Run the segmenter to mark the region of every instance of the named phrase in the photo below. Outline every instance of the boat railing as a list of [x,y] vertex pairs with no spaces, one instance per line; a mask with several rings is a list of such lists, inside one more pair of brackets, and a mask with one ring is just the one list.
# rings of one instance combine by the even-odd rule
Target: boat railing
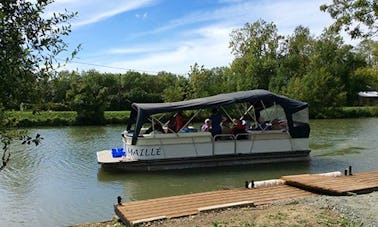
[[288,138],[289,134],[285,131],[279,130],[268,130],[264,131],[248,131],[244,133],[238,133],[237,135],[229,134],[219,134],[214,136],[214,140],[212,141],[232,140],[249,140],[259,138],[264,138],[268,139],[270,138],[274,139],[283,138]]
[[[221,142],[240,141],[271,140],[272,139],[291,139],[290,135],[286,132],[278,130],[270,130],[268,131],[249,131],[245,133],[241,133],[236,135],[230,134],[218,134],[213,137],[210,132],[199,132],[177,133],[156,133],[144,134],[137,140],[139,140],[138,144],[142,145],[154,143],[161,144],[190,143],[195,142],[203,143],[207,141],[210,142],[217,143]],[[126,144],[131,144],[132,137],[128,135],[129,136],[124,137],[123,139]]]
[[[287,131],[279,130],[268,130],[262,131],[254,130],[252,131],[250,130],[245,133],[240,133],[236,135],[230,134],[231,133],[218,134],[213,137],[214,142],[215,141],[222,140],[234,140],[251,139],[256,136],[263,135],[275,134],[278,135],[288,136],[288,135]],[[196,137],[209,136],[212,134],[209,132],[197,132],[175,133],[155,133],[153,132],[149,134],[144,134],[140,136],[140,139],[161,138],[166,138],[185,137]],[[129,138],[132,135],[128,135]]]
[[212,134],[209,132],[187,132],[185,133],[155,133],[145,134],[144,133],[143,138],[166,138],[183,137],[195,137],[208,136]]

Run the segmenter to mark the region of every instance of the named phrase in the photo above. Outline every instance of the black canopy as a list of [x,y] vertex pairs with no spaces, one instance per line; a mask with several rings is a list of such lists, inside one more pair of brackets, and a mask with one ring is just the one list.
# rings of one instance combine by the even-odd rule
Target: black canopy
[[261,105],[262,101],[265,107],[269,107],[275,104],[281,105],[285,112],[289,125],[289,129],[291,124],[292,114],[308,107],[307,103],[285,97],[285,96],[275,94],[265,90],[258,89],[256,90],[242,91],[231,93],[223,94],[207,97],[183,101],[168,103],[133,103],[129,121],[128,123],[127,130],[129,131],[134,123],[136,123],[133,135],[133,144],[135,143],[143,124],[147,121],[148,117],[155,114],[169,112],[177,112],[187,110],[201,109],[216,108],[221,106],[225,106],[237,103],[248,103]]

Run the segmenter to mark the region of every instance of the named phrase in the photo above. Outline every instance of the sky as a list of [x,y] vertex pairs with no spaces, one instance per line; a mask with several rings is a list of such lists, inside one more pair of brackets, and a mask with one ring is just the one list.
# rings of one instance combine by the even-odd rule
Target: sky
[[72,12],[78,12],[78,16],[71,20],[72,30],[69,36],[65,39],[71,49],[81,44],[82,49],[73,61],[62,69],[83,71],[94,69],[100,72],[125,73],[129,70],[154,74],[163,71],[174,73],[180,75],[188,75],[190,67],[197,63],[208,69],[215,67],[229,66],[234,58],[229,47],[230,35],[233,30],[242,28],[246,23],[253,23],[260,19],[274,23],[281,35],[292,35],[296,26],[302,25],[309,28],[312,35],[319,36],[324,28],[330,25],[333,21],[328,14],[319,10],[320,5],[330,2],[326,0],[78,0],[57,0],[47,8],[46,13],[61,12],[66,9]]

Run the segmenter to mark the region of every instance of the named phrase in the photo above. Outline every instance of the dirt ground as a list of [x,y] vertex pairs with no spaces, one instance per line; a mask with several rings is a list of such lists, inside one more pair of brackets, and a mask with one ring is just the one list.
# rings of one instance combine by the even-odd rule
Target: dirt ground
[[176,219],[167,220],[162,222],[147,223],[142,226],[167,226],[171,227],[178,226],[186,227],[199,226],[212,226],[216,227],[225,226],[349,226],[350,221],[334,212],[328,209],[319,209],[318,207],[302,204],[289,204],[285,205],[274,205],[256,208],[250,207],[225,209],[221,211],[204,213],[194,216]]
[[[208,212],[197,215],[161,221],[157,221],[143,224],[142,226],[147,226],[152,227],[159,226],[174,227],[178,226],[182,227],[205,226],[217,227],[236,226],[241,226],[245,227],[250,226],[351,226],[355,225],[350,220],[327,208],[320,208],[316,206],[295,202],[287,204],[279,204],[260,207],[252,207],[230,208],[222,210]],[[110,222],[96,223],[84,225],[79,225],[76,227],[85,227],[94,226],[98,227],[111,226],[124,226],[115,220]]]

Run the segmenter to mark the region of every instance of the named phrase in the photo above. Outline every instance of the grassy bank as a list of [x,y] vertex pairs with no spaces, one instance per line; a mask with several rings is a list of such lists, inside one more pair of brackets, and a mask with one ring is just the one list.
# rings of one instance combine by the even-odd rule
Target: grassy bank
[[[11,121],[17,127],[24,127],[47,126],[64,126],[83,125],[83,123],[79,124],[76,121],[77,112],[73,111],[43,111],[35,113],[31,111],[9,111],[7,113],[8,117],[8,121]],[[126,124],[130,114],[130,111],[105,111],[105,118],[106,124]]]
[[314,118],[319,119],[327,119],[346,118],[350,118],[371,117],[378,117],[378,106],[362,106],[360,107],[348,107],[330,108],[326,108],[322,109],[321,113],[317,114]]
[[[83,123],[79,124],[76,121],[76,117],[77,115],[75,111],[43,111],[35,113],[31,111],[7,111],[8,116],[8,120],[13,122],[15,126],[20,127],[50,126],[62,126],[83,125]],[[368,106],[366,107],[351,107],[331,108],[327,108],[323,109],[321,113],[317,114],[314,118],[321,119],[344,118],[374,117],[378,117],[378,106]],[[105,111],[105,118],[106,124],[126,124],[130,114],[130,111]]]

